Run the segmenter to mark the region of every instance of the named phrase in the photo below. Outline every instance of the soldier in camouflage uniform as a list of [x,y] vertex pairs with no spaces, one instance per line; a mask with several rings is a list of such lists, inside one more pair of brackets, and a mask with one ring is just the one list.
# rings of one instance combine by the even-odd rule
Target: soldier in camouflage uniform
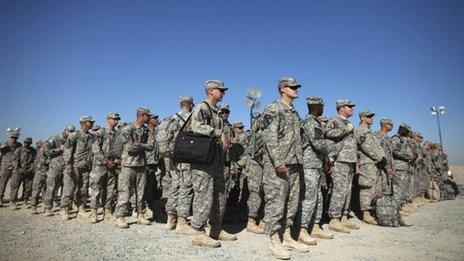
[[66,142],[68,136],[75,131],[75,126],[68,124],[62,133],[50,138],[45,145],[44,155],[50,159],[50,164],[48,169],[46,182],[47,186],[46,192],[43,198],[43,202],[46,216],[52,216],[51,210],[53,206],[53,202],[56,195],[57,191],[62,184],[64,170],[65,168],[65,164],[63,156],[64,146]]
[[138,214],[137,223],[143,225],[150,225],[151,223],[145,216],[144,195],[146,184],[146,151],[151,151],[154,147],[154,143],[148,143],[148,128],[145,126],[149,121],[152,115],[149,109],[144,107],[137,108],[137,117],[136,121],[119,130],[122,134],[118,135],[124,139],[124,146],[121,158],[121,171],[118,177],[118,198],[115,212],[117,220],[117,227],[123,229],[129,227],[125,219],[130,199],[132,193],[135,193],[135,210]]
[[[229,200],[229,195],[231,191],[235,186],[235,178],[237,173],[236,164],[235,166],[230,157],[230,152],[228,149],[225,154],[224,165],[224,177],[226,189],[226,196]],[[220,118],[220,122],[221,128],[226,135],[228,136],[228,140],[232,141],[234,138],[234,133],[233,126],[228,120],[230,113],[230,108],[228,104],[221,102],[219,105],[219,111],[218,113]]]
[[[309,247],[296,241],[292,238],[290,229],[293,224],[298,208],[300,189],[300,174],[302,170],[303,157],[300,127],[300,118],[292,103],[294,99],[298,98],[298,89],[302,86],[293,78],[281,78],[278,82],[278,88],[280,95],[280,100],[273,102],[266,107],[263,112],[263,138],[265,146],[265,151],[263,159],[264,171],[263,184],[265,199],[265,210],[266,234],[270,236],[269,249],[276,258],[285,259],[290,259],[287,249],[305,252],[309,251]],[[280,239],[280,231],[284,228],[283,243]]]
[[395,175],[392,178],[393,192],[393,196],[398,203],[398,204],[403,206],[403,211],[407,212],[411,212],[410,208],[407,207],[407,203],[411,202],[411,193],[409,185],[410,181],[411,173],[411,167],[410,163],[414,161],[416,158],[410,144],[409,136],[411,131],[411,127],[407,124],[404,123],[399,126],[398,133],[391,138],[393,158],[394,160]]
[[391,179],[394,174],[393,161],[392,149],[391,140],[388,134],[393,128],[393,121],[389,118],[382,118],[380,121],[380,130],[375,133],[380,145],[384,151],[385,156],[387,161],[386,165],[385,170],[381,170],[382,182],[382,191],[384,195],[392,195],[392,188]]
[[12,206],[16,205],[18,191],[22,183],[23,185],[23,191],[22,198],[24,203],[24,207],[31,207],[27,205],[27,200],[31,197],[32,193],[32,189],[34,174],[34,164],[37,154],[36,149],[31,146],[33,142],[31,137],[25,137],[23,146],[16,152],[18,153],[17,160],[17,164],[15,164],[12,177],[10,183],[10,207],[11,205],[13,210],[18,208]]
[[333,163],[331,174],[333,182],[333,188],[332,195],[328,212],[331,219],[329,226],[330,229],[338,232],[349,233],[351,229],[357,229],[360,227],[356,224],[348,221],[348,216],[351,197],[351,193],[352,183],[357,161],[357,146],[353,131],[353,124],[347,119],[353,115],[355,104],[349,100],[345,99],[336,101],[337,115],[329,119],[325,127],[325,134],[327,138],[335,142],[335,150],[329,154],[330,159]]
[[38,214],[37,209],[38,198],[40,193],[42,193],[42,200],[46,190],[46,184],[47,174],[49,167],[50,161],[49,157],[45,155],[45,147],[46,145],[44,141],[36,141],[37,156],[34,164],[35,166],[35,173],[33,181],[32,192],[31,200],[32,214]]
[[416,144],[417,152],[417,157],[415,161],[415,166],[414,170],[417,178],[417,190],[415,195],[416,199],[415,198],[414,206],[421,206],[426,203],[425,196],[430,180],[427,170],[426,159],[426,153],[423,144],[423,137],[421,133],[415,132],[413,136],[413,140]]
[[[17,167],[18,161],[19,151],[22,145],[22,144],[17,141],[19,137],[19,133],[20,129],[13,130],[7,129],[8,133],[10,137],[10,141],[2,143],[0,148],[2,156],[1,160],[0,171],[0,206],[3,206],[3,199],[6,187],[8,182],[13,174],[16,165]],[[9,205],[14,209],[16,209],[16,204]]]
[[370,127],[373,123],[375,113],[368,109],[359,112],[360,125],[354,132],[357,144],[359,157],[358,162],[360,172],[358,178],[360,207],[363,214],[363,222],[373,225],[378,225],[377,221],[372,217],[371,212],[376,201],[383,195],[382,190],[382,186],[380,170],[384,170],[387,163],[384,151],[380,145],[379,141]]
[[88,193],[88,187],[86,183],[86,177],[88,177],[92,164],[91,159],[93,136],[89,131],[92,127],[94,120],[89,116],[83,116],[80,120],[80,130],[76,131],[69,135],[64,146],[63,157],[65,164],[65,170],[63,176],[63,190],[61,200],[61,210],[60,215],[62,220],[69,220],[69,210],[73,202],[78,208],[78,216],[86,218],[88,216],[85,211],[86,196]]
[[148,134],[148,144],[154,144],[153,149],[146,151],[147,167],[147,179],[144,198],[146,202],[146,206],[153,209],[153,205],[155,200],[160,198],[162,193],[161,181],[162,177],[162,172],[158,168],[160,158],[159,156],[157,144],[155,139],[158,123],[159,123],[157,115],[152,115],[147,125],[149,133]]
[[[90,206],[91,208],[90,223],[97,223],[97,211],[103,198],[106,200],[102,204],[104,208],[104,219],[108,221],[113,218],[113,209],[115,204],[118,172],[118,163],[117,159],[112,158],[109,154],[110,149],[115,141],[117,132],[116,127],[120,118],[118,113],[111,112],[107,114],[107,124],[106,128],[100,130],[97,135],[94,135],[92,146],[93,159],[92,162],[92,169],[89,175],[90,179],[90,193],[91,199]],[[103,197],[102,197],[103,193],[107,194]]]
[[[218,112],[217,103],[221,101],[227,89],[222,81],[216,80],[208,80],[205,84],[205,89],[207,96],[206,100],[196,105],[193,109],[191,117],[191,129],[195,133],[214,137],[214,159],[212,163],[207,165],[191,164],[191,171],[194,194],[192,210],[193,208],[192,228],[196,230],[193,236],[193,244],[198,246],[213,247],[219,247],[222,245],[216,240],[229,241],[236,240],[236,237],[222,230],[222,220],[225,208],[226,200],[226,195],[224,177],[224,155],[230,144],[229,138],[222,127]],[[204,230],[208,220],[211,227],[210,235],[208,237]]]
[[[309,113],[301,123],[303,142],[303,158],[304,176],[301,185],[302,202],[301,217],[301,228],[298,240],[302,243],[309,245],[316,245],[316,240],[310,236],[326,239],[333,239],[333,235],[328,233],[321,228],[320,224],[322,216],[322,207],[323,201],[321,189],[321,184],[323,161],[326,156],[332,151],[334,142],[329,140],[325,139],[322,127],[317,117],[322,116],[324,105],[324,100],[320,97],[308,97],[307,102]],[[314,221],[311,236],[309,235],[308,230],[312,221]]]

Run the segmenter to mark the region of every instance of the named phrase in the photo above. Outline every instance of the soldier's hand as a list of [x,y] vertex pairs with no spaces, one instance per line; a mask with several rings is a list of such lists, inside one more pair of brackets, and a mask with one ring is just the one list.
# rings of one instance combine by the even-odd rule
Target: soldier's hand
[[64,145],[60,145],[59,148],[60,151],[64,151],[65,147]]
[[354,127],[352,123],[348,123],[346,127],[346,129],[348,132],[352,132],[354,128]]
[[355,169],[355,174],[359,175],[361,172],[360,173],[360,169],[357,163]]
[[289,170],[287,166],[285,165],[282,165],[278,166],[275,168],[278,173],[287,173]]
[[230,141],[228,137],[225,133],[222,133],[221,136],[221,142],[223,146],[223,149],[227,149],[230,145]]
[[72,168],[68,168],[67,171],[68,176],[74,176],[75,174],[74,169]]

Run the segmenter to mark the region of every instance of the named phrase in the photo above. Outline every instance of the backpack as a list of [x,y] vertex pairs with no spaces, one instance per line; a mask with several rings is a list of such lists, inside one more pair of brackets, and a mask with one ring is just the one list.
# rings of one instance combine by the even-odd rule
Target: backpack
[[173,117],[169,117],[162,120],[158,127],[155,138],[158,147],[158,151],[161,156],[164,157],[168,157],[171,150],[170,148],[174,135],[171,130],[171,127],[175,120]]
[[441,195],[439,186],[437,182],[435,181],[430,181],[427,191],[428,198],[431,200],[439,201],[441,199]]
[[375,211],[377,219],[378,224],[382,226],[397,227],[402,226],[406,226],[403,220],[399,211],[400,210],[400,206],[397,201],[390,196],[384,196],[376,201],[376,206]]
[[129,125],[124,127],[120,130],[118,130],[114,138],[113,142],[109,148],[108,155],[108,159],[121,159],[122,154],[124,149],[124,146],[126,142],[126,138],[124,137],[123,133],[131,130],[130,127],[132,125]]

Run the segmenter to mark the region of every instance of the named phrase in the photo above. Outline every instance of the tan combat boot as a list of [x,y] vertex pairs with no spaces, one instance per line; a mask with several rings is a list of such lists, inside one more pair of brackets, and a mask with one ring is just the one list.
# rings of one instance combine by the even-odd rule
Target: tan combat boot
[[200,246],[213,248],[220,247],[221,245],[219,241],[215,240],[210,237],[206,235],[205,231],[203,230],[200,231],[196,230],[194,235],[191,237],[193,238],[192,243],[195,246]]
[[222,230],[220,226],[214,226],[212,224],[210,232],[210,236],[212,239],[224,241],[233,241],[237,240],[237,237],[235,235],[227,233],[226,231]]
[[84,207],[84,205],[80,205],[78,208],[78,211],[77,216],[83,218],[89,218],[88,212],[87,214]]
[[194,235],[196,232],[196,230],[190,227],[187,222],[187,219],[183,217],[179,217],[178,220],[178,222],[176,226],[176,231],[184,235]]
[[372,217],[369,210],[365,210],[367,211],[363,211],[363,222],[367,223],[368,224],[374,225],[378,225],[377,221]]
[[119,217],[121,218],[117,218],[116,223],[116,227],[120,229],[125,229],[129,227],[129,226],[124,217]]
[[275,233],[271,235],[269,242],[269,249],[275,258],[279,259],[286,260],[290,259],[290,254],[285,248],[282,244],[281,240],[280,239],[279,234],[280,233],[276,232]]
[[12,210],[18,210],[19,208],[16,203],[17,202],[12,201],[10,204],[11,211]]
[[110,209],[105,209],[104,212],[104,219],[105,221],[109,221],[113,219],[114,217]]
[[26,209],[30,209],[31,207],[27,202],[27,200],[25,200],[23,201],[23,205]]
[[66,208],[62,208],[60,212],[60,214],[61,220],[65,221],[69,220],[69,216],[68,209]]
[[334,238],[333,234],[327,232],[320,227],[319,224],[314,224],[311,234],[312,237],[324,239],[332,239]]
[[310,250],[309,246],[302,244],[296,241],[291,237],[291,233],[290,228],[287,228],[284,233],[283,237],[283,241],[282,244],[285,248],[289,250],[293,250],[301,252],[306,252]]
[[248,232],[258,234],[264,234],[264,229],[259,226],[256,224],[256,220],[253,218],[249,217],[248,220],[246,230]]
[[38,214],[37,207],[38,206],[32,206],[31,209],[32,214],[34,215]]
[[45,208],[44,216],[45,215],[47,217],[53,216],[53,212],[52,214],[51,209],[47,208]]
[[145,217],[145,213],[138,213],[137,222],[137,224],[144,225],[151,225],[151,222]]
[[317,243],[316,239],[312,238],[309,234],[306,228],[301,228],[298,239],[298,243],[299,242],[306,245],[317,245]]
[[173,214],[168,214],[167,217],[166,230],[171,230],[175,229],[175,228],[177,224],[177,216]]
[[402,210],[399,211],[399,212],[401,216],[406,217],[410,216],[410,213],[408,213]]
[[355,224],[356,223],[350,222],[347,217],[348,216],[343,216],[341,220],[341,224],[346,227],[350,229],[359,229],[359,225]]
[[329,229],[333,231],[345,233],[350,233],[350,230],[344,226],[342,224],[338,218],[332,218],[329,224]]
[[266,223],[262,220],[260,220],[258,226],[264,230],[265,232],[266,228]]
[[98,219],[97,221],[97,209],[93,209],[91,210],[90,219],[90,223],[97,223]]

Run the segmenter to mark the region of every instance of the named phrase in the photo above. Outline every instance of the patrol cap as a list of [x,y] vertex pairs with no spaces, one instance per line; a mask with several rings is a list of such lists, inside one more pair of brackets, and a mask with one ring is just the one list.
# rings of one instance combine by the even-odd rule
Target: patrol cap
[[205,90],[216,89],[224,90],[228,90],[227,86],[226,88],[223,81],[217,80],[207,80],[204,85],[205,86]]
[[190,96],[183,95],[181,96],[180,97],[180,102],[188,102],[193,103],[193,98]]
[[230,113],[230,108],[228,104],[226,103],[220,103],[219,105],[219,109],[220,111],[225,110],[229,111]]
[[233,128],[244,128],[244,127],[243,123],[239,121],[240,122],[236,122],[233,124]]
[[374,116],[375,114],[372,110],[368,109],[363,109],[359,114],[359,118],[364,117]]
[[355,105],[351,100],[347,99],[340,99],[336,101],[336,108],[338,108],[344,106],[355,106]]
[[393,120],[390,118],[382,118],[380,121],[381,124],[389,124],[393,125]]
[[420,132],[416,131],[413,132],[414,136],[416,136],[422,138],[423,138],[423,136]]
[[20,130],[22,129],[18,128],[15,128],[14,130],[9,127],[5,130],[7,131],[9,136],[11,137],[9,138],[19,138],[20,134]]
[[92,128],[93,131],[97,131],[100,130],[101,127],[99,126],[101,125],[95,124]]
[[283,87],[296,87],[300,88],[301,86],[302,85],[298,83],[295,78],[289,77],[283,77],[278,80],[278,89],[282,88]]
[[75,131],[75,127],[71,124],[69,124],[65,127],[64,131],[74,132]]
[[400,126],[401,127],[406,129],[411,132],[412,130],[411,126],[409,124],[405,123],[401,123]]
[[141,106],[142,107],[138,107],[137,109],[137,113],[144,113],[150,116],[152,115],[149,108]]
[[311,96],[307,97],[307,104],[310,105],[324,105],[324,102],[322,97],[314,96]]
[[109,119],[119,120],[121,119],[119,114],[114,112],[109,112],[111,113],[108,113],[106,118]]
[[96,121],[90,116],[84,116],[80,118],[80,123],[86,122],[90,122],[94,123]]
[[32,144],[33,142],[31,137],[27,137],[24,139],[24,143],[27,143]]

